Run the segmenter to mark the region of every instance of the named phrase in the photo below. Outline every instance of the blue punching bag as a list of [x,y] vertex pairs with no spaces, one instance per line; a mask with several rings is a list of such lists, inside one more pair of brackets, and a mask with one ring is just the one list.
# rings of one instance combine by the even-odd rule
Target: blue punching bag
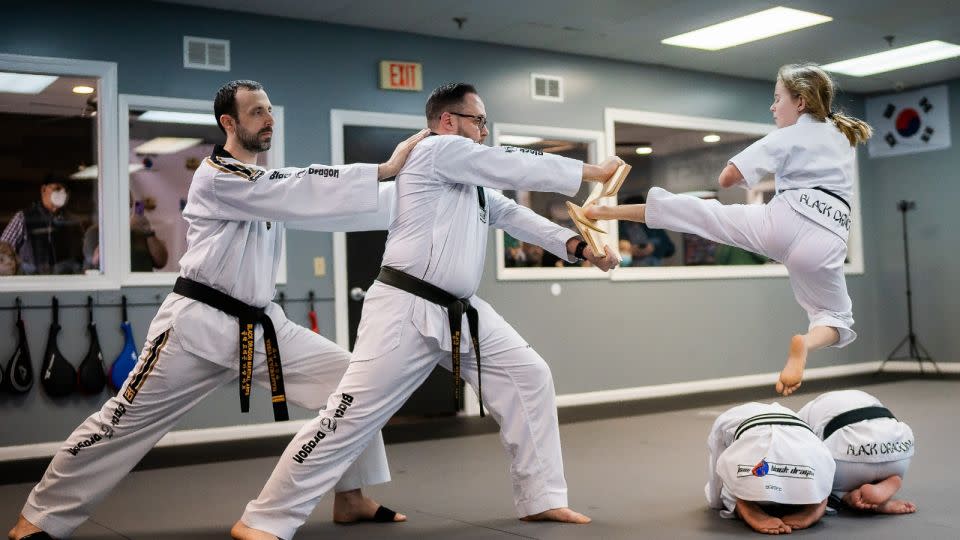
[[128,319],[127,310],[127,300],[125,296],[122,296],[122,311],[123,321],[121,325],[121,329],[124,333],[124,345],[122,350],[112,365],[110,371],[110,381],[115,390],[119,391],[136,364],[138,360],[138,353],[136,348],[132,331],[132,327]]

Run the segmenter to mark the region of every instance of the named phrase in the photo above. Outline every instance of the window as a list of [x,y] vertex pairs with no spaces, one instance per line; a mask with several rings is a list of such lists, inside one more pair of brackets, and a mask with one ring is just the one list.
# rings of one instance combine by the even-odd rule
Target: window
[[112,204],[116,190],[116,65],[109,63],[11,55],[0,55],[0,175],[5,195],[0,203],[0,291],[71,290],[115,288],[117,284],[117,235]]
[[[210,155],[215,144],[223,144],[225,137],[216,124],[211,101],[128,95],[120,95],[121,118],[120,143],[125,152],[121,165],[120,214],[122,218],[120,238],[124,285],[172,285],[179,272],[179,260],[186,250],[187,224],[182,215],[193,174],[204,158]],[[282,107],[274,107],[275,124],[273,144],[269,152],[259,155],[259,164],[264,167],[281,167],[283,146]],[[278,282],[286,282],[285,252],[279,272]]]
[[[501,230],[496,230],[498,278],[503,280],[558,279],[577,279],[606,278],[605,274],[586,263],[568,263],[537,246],[523,243]],[[587,162],[597,162],[603,139],[602,132],[559,128],[505,124],[497,123],[493,130],[493,144],[528,148],[565,156]],[[533,210],[540,215],[575,232],[575,227],[569,217],[565,203],[569,200],[581,205],[590,193],[599,186],[593,183],[584,183],[574,198],[555,193],[518,191],[504,191],[504,195]]]
[[[774,196],[774,182],[772,174],[752,190],[720,188],[716,180],[729,159],[774,129],[774,125],[614,109],[607,109],[606,114],[607,133],[619,156],[634,167],[618,195],[618,204],[642,203],[649,188],[656,186],[678,193],[719,200],[722,204],[764,204]],[[618,246],[627,264],[610,276],[614,280],[728,278],[741,277],[786,276],[786,268],[760,255],[710,241],[695,235],[648,228],[645,224],[622,222],[616,226]],[[862,271],[859,230],[851,232],[848,272]]]

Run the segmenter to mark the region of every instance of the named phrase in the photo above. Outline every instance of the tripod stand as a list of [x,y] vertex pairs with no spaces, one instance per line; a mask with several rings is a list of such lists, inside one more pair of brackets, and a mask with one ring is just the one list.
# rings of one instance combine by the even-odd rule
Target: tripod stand
[[[914,332],[912,310],[912,299],[906,216],[907,212],[915,208],[915,201],[900,200],[897,207],[902,214],[906,284],[907,307],[908,313],[908,333],[882,363],[878,370],[878,373],[882,371],[888,361],[893,360],[916,360],[923,374],[923,363],[926,359],[932,363],[937,373],[941,373],[940,368],[920,342]],[[908,344],[907,356],[894,356],[906,344]]]

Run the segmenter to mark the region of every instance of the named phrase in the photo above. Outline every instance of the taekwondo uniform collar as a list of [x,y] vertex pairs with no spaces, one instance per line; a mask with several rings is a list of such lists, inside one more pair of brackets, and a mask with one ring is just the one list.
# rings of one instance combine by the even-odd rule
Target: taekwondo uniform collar
[[746,430],[722,453],[717,462],[717,472],[727,490],[735,497],[749,501],[765,501],[783,504],[816,504],[827,498],[831,491],[836,464],[830,452],[818,437],[805,425],[759,425]]

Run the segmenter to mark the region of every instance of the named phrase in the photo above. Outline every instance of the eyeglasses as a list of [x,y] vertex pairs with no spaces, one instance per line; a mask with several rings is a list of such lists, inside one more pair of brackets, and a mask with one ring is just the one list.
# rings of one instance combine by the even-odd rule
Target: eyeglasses
[[452,114],[460,117],[464,117],[474,119],[474,122],[479,130],[483,130],[487,122],[487,118],[483,115],[472,115],[455,112],[451,111],[446,111]]

